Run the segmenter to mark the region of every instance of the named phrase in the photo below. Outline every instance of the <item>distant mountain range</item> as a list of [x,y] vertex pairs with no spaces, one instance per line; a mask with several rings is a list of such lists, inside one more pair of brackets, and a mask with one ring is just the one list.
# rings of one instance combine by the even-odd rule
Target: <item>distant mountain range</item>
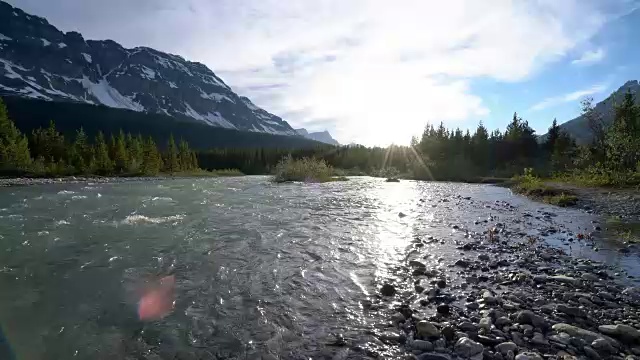
[[193,119],[212,126],[245,131],[297,136],[297,132],[284,120],[254,105],[248,98],[239,96],[214,73],[203,64],[186,60],[180,56],[169,54],[146,47],[127,49],[112,40],[97,41],[86,40],[77,32],[63,33],[42,18],[28,14],[0,0],[0,95],[55,101],[94,104],[152,114],[162,114],[179,119]]
[[[632,80],[628,81],[604,100],[595,105],[595,110],[603,116],[603,120],[606,126],[610,126],[613,122],[614,116],[614,105],[621,102],[626,92],[629,91],[636,94],[636,102],[640,104],[640,83],[636,80]],[[569,134],[580,144],[585,144],[590,142],[593,136],[589,127],[588,120],[582,116],[579,116],[560,125],[560,128]],[[546,138],[546,134],[541,137],[542,139]]]
[[316,132],[309,133],[305,128],[295,129],[298,134],[308,139],[309,139],[321,142],[332,145],[337,145],[335,146],[341,145],[336,140],[332,138],[332,137],[328,131]]

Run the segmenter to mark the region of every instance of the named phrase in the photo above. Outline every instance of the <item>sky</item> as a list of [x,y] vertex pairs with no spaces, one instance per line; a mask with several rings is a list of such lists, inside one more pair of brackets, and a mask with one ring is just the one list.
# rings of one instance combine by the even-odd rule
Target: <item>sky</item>
[[490,129],[504,128],[516,111],[541,135],[554,118],[563,123],[579,115],[579,101],[588,96],[599,102],[628,80],[640,79],[640,48],[636,45],[640,34],[640,0],[253,0],[8,0],[11,4],[44,18],[63,31],[79,31],[86,39],[113,39],[126,47],[147,46],[204,63],[236,91],[268,111],[280,116],[295,128],[303,127],[310,131],[328,130],[339,142],[371,145],[408,144],[412,135],[419,135],[426,124],[443,122],[448,127],[474,130],[480,120]]

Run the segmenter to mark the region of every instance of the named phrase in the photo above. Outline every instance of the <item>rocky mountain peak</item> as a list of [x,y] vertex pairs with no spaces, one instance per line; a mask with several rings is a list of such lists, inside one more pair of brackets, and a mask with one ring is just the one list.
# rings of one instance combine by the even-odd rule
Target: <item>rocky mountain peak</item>
[[210,69],[203,64],[186,60],[180,56],[166,53],[144,46],[128,49],[112,40],[85,40],[79,32],[63,33],[42,18],[28,14],[0,0],[0,95],[28,97],[52,101],[72,101],[128,109],[133,111],[165,114],[173,117],[201,121],[211,125],[247,131],[289,135],[298,135],[286,121],[254,105],[249,99],[239,96]]

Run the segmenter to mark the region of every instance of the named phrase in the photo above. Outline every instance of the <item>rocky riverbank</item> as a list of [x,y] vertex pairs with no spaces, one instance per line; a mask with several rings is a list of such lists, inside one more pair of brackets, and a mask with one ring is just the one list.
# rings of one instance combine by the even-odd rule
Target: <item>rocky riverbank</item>
[[[431,237],[416,239],[406,263],[399,271],[398,281],[382,284],[375,300],[362,303],[365,310],[385,313],[388,320],[374,331],[379,344],[394,344],[404,350],[406,359],[435,360],[465,359],[506,360],[573,359],[614,359],[627,360],[640,359],[640,287],[633,287],[632,278],[613,266],[571,256],[561,249],[549,246],[542,238],[530,236],[489,216],[485,222],[491,226],[487,231],[475,232],[453,224],[455,230],[466,232],[465,240],[458,243],[459,256],[455,259],[437,259],[444,267],[432,268],[427,263],[436,253],[426,249],[445,240]],[[546,229],[542,233],[561,231],[567,242],[586,247],[598,235]],[[363,350],[373,355],[380,355],[374,346]],[[541,214],[540,219],[552,218],[552,214]],[[503,208],[514,208],[509,203],[500,203]],[[638,256],[633,253],[625,256]]]

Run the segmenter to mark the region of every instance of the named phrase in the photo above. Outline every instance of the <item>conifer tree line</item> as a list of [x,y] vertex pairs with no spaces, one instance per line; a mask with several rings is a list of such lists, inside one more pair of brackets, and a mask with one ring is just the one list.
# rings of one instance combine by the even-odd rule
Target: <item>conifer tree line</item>
[[451,180],[468,181],[483,177],[508,177],[522,173],[524,168],[531,168],[538,175],[570,174],[599,177],[606,183],[640,183],[640,108],[636,103],[634,94],[628,92],[619,103],[615,105],[612,124],[605,126],[604,115],[597,112],[589,99],[582,102],[582,114],[587,120],[592,133],[592,142],[579,145],[553,121],[544,140],[539,138],[528,122],[515,113],[504,131],[487,129],[481,121],[474,131],[446,128],[442,122],[436,126],[427,123],[422,134],[412,139],[410,146],[371,147],[318,145],[314,148],[217,148],[215,143],[211,143],[211,149],[194,153],[184,141],[177,143],[171,136],[162,153],[152,138],[120,132],[107,138],[101,132],[92,140],[79,128],[74,139],[67,139],[57,131],[53,122],[47,129],[37,129],[30,135],[21,134],[9,118],[4,106],[0,104],[0,164],[4,173],[10,172],[52,175],[89,174],[108,175],[154,175],[160,172],[173,173],[201,168],[208,170],[237,169],[246,174],[269,174],[283,157],[291,155],[295,158],[312,157],[322,159],[336,169],[341,169],[345,175],[364,175],[385,176],[396,173],[409,178],[429,180]]
[[172,173],[199,170],[195,152],[191,150],[186,142],[182,141],[177,145],[172,135],[166,147],[166,151],[162,152],[151,137],[144,138],[140,135],[125,134],[121,131],[115,135],[111,134],[108,139],[101,131],[94,139],[89,139],[82,128],[78,129],[74,139],[67,139],[56,130],[55,123],[51,121],[49,127],[36,129],[28,136],[20,132],[10,118],[4,103],[0,99],[0,168],[4,174],[19,175],[52,176],[73,175],[91,175],[114,176],[156,175],[161,172]]
[[346,175],[364,175],[385,176],[390,170],[410,178],[428,180],[450,180],[469,181],[484,177],[509,177],[523,173],[524,168],[531,168],[539,176],[551,176],[561,174],[575,174],[581,176],[597,176],[603,178],[603,183],[640,183],[640,108],[636,103],[634,94],[626,93],[622,101],[614,106],[613,123],[606,127],[602,116],[595,109],[590,98],[582,102],[582,114],[588,121],[593,140],[587,144],[578,145],[572,137],[560,128],[558,122],[554,119],[544,139],[540,139],[528,122],[515,113],[504,131],[497,130],[489,131],[481,121],[475,130],[447,129],[442,122],[437,126],[427,124],[422,134],[412,139],[410,146],[391,146],[386,148],[357,146],[320,146],[314,149],[289,150],[285,149],[217,149],[199,153],[200,165],[207,169],[236,168],[247,174],[268,174],[281,158],[290,154],[295,158],[314,157],[322,159],[335,168],[346,170]]

